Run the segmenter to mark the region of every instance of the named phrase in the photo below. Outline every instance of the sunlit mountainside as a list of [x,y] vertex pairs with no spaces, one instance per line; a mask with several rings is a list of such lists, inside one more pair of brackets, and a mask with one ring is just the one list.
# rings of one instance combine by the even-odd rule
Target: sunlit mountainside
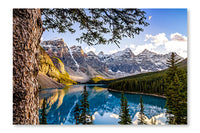
[[[113,79],[128,76],[149,72],[159,71],[163,70],[167,68],[166,63],[167,58],[169,57],[171,53],[165,54],[158,54],[150,51],[146,49],[136,56],[129,47],[125,49],[112,54],[104,54],[102,50],[99,54],[95,54],[95,53],[91,51],[87,53],[85,53],[81,46],[76,46],[68,47],[66,43],[65,43],[63,39],[57,39],[55,40],[42,41],[41,45],[46,52],[50,57],[51,59],[58,60],[58,62],[62,62],[62,69],[65,69],[71,79],[78,82],[86,82],[93,78],[97,77],[105,79]],[[182,61],[182,57],[178,56]]]

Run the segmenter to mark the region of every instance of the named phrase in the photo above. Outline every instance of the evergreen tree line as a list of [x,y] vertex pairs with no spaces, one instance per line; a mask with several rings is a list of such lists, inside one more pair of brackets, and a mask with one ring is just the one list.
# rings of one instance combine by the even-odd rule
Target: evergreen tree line
[[168,123],[171,124],[187,124],[187,70],[185,69],[180,69],[178,66],[180,60],[175,53],[172,53],[170,57],[169,57],[167,61],[168,69],[159,73],[147,74],[143,76],[140,75],[136,78],[130,78],[132,77],[122,79],[109,83],[108,88],[123,91],[143,92],[144,93],[152,93],[166,96],[166,103],[167,113]]
[[127,107],[129,107],[126,97],[124,97],[124,92],[121,93],[121,97],[120,108],[121,106],[119,117],[120,121],[117,123],[121,124],[126,125],[132,124],[131,117],[129,113],[129,108]]
[[[129,107],[126,97],[124,96],[124,92],[121,93],[120,108],[121,106],[119,116],[119,121],[118,123],[122,125],[128,125],[132,124],[131,117],[131,116],[129,112]],[[146,125],[147,123],[145,119],[147,118],[145,118],[144,109],[146,108],[144,108],[142,96],[140,96],[140,100],[139,107],[140,109],[138,117],[138,125]],[[151,121],[151,124],[154,125],[156,124],[156,119],[154,116]]]
[[152,93],[156,94],[163,95],[165,90],[163,89],[165,88],[164,85],[165,80],[163,75],[151,75],[153,76],[148,76],[136,78],[130,79],[123,79],[118,81],[112,82],[108,85],[108,89],[109,88],[122,91],[140,92],[147,93]]
[[167,60],[167,64],[169,69],[167,70],[165,80],[167,81],[165,82],[166,90],[167,90],[165,94],[166,98],[167,98],[166,103],[167,113],[168,123],[171,124],[187,124],[187,74],[181,69],[179,69],[177,65],[180,59],[178,58],[177,57],[175,53],[172,53],[170,58]]
[[77,103],[74,110],[74,115],[75,123],[78,124],[83,124],[83,125],[87,124],[91,124],[93,123],[92,116],[90,113],[89,104],[88,97],[88,93],[86,89],[86,86],[84,86],[84,89],[82,93],[81,98],[79,102],[81,103],[80,105]]
[[[80,99],[79,103],[81,103],[80,105],[77,103],[74,110],[74,115],[75,123],[78,124],[83,124],[83,125],[87,124],[91,124],[93,123],[92,116],[90,113],[89,107],[88,94],[87,89],[86,91],[86,86],[84,86],[84,89],[81,95],[81,99]],[[46,99],[43,99],[42,108],[40,112],[40,124],[49,124],[47,123],[47,119],[46,116],[47,118],[46,105]]]

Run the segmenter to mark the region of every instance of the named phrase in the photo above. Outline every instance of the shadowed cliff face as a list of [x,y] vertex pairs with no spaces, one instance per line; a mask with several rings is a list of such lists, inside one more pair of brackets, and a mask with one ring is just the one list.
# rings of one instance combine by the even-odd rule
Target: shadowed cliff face
[[13,9],[13,124],[39,124],[38,113],[39,106],[38,91],[38,83],[37,78],[39,67],[38,69],[39,63],[39,45],[41,36],[43,31],[41,18],[41,14],[40,9]]

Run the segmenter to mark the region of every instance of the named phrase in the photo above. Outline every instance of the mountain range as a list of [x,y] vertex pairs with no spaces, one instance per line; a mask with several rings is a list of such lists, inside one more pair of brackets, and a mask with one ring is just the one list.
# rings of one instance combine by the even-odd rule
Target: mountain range
[[[85,53],[81,46],[76,46],[68,47],[62,38],[60,39],[44,41],[40,44],[55,64],[59,60],[64,64],[62,69],[68,73],[70,78],[75,81],[81,82],[85,82],[95,77],[101,77],[107,79],[123,77],[137,74],[142,73],[158,71],[168,68],[166,62],[169,57],[172,53],[164,54],[158,54],[150,51],[146,49],[136,56],[129,47],[125,49],[112,54],[105,54],[102,50],[98,55],[91,51],[87,53]],[[182,60],[184,58],[178,56]]]

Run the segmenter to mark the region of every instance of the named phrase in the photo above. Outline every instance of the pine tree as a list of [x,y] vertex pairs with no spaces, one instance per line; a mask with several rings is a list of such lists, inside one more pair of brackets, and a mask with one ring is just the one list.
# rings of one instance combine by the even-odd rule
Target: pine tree
[[141,95],[140,97],[140,109],[139,116],[138,120],[139,120],[138,124],[141,125],[146,124],[145,120],[144,109],[143,100]]
[[80,109],[80,123],[85,124],[92,124],[92,121],[89,108],[88,93],[86,89],[86,86],[84,86],[84,89],[82,95],[82,99],[79,101],[81,102]]
[[[84,42],[89,45],[104,44],[114,44],[118,45],[122,39],[128,37],[133,38],[144,30],[142,26],[147,26],[149,25],[146,20],[145,12],[139,9],[96,9],[73,9],[69,8],[55,9],[51,8],[39,9],[18,9],[13,9],[13,78],[13,85],[14,83],[13,92],[13,113],[13,124],[39,124],[38,117],[38,89],[37,80],[31,80],[33,79],[37,79],[38,71],[37,69],[29,70],[24,68],[32,66],[35,68],[39,68],[38,57],[39,57],[36,51],[38,51],[39,45],[43,31],[48,30],[55,30],[61,33],[68,32],[73,33],[77,30],[73,27],[78,27],[78,33],[82,34],[77,39],[80,43]],[[28,111],[26,109],[30,108],[30,104],[23,104],[25,98],[28,102],[32,104],[32,113],[28,114]],[[29,91],[31,85],[35,85],[31,93],[24,94],[24,90]],[[18,78],[26,72],[27,77],[32,77],[27,79],[25,78]],[[27,58],[33,56],[34,62],[33,60],[25,59]],[[22,59],[24,65],[22,68],[22,64],[18,65]],[[27,114],[31,116],[29,120],[26,119]],[[78,26],[73,26],[74,24],[78,24]],[[24,84],[20,84],[26,82],[26,87]],[[29,83],[26,81],[30,81]]]
[[184,82],[187,82],[186,78],[187,78],[183,71],[182,72],[179,68],[178,70],[177,64],[181,60],[176,57],[176,54],[172,53],[170,58],[167,60],[169,69],[168,68],[166,79],[166,89],[167,87],[166,94],[165,94],[167,98],[166,103],[167,111],[168,123],[171,124],[187,124],[187,83]]
[[121,106],[119,117],[120,121],[117,123],[122,124],[124,123],[124,92],[122,92],[121,95],[120,104],[120,108]]
[[80,122],[80,108],[79,104],[76,104],[74,112],[74,117],[76,121],[76,124],[79,124]]
[[131,117],[129,113],[129,107],[126,96],[124,99],[124,113],[125,119],[124,117],[125,122],[124,120],[125,124],[132,124]]
[[121,104],[120,102],[121,108],[119,116],[120,121],[117,123],[125,125],[130,124],[132,124],[131,119],[131,117],[129,113],[129,108],[127,107],[129,107],[126,97],[124,97],[124,92],[122,92],[121,95]]
[[47,117],[46,108],[46,99],[45,98],[43,99],[42,110],[40,114],[42,117],[40,119],[40,124],[47,124],[47,122],[46,115]]
[[[146,26],[150,25],[146,22],[145,12],[139,9],[106,9],[100,8],[102,9],[42,9],[43,23],[44,28],[48,30],[50,29],[55,30],[56,30],[61,33],[68,31],[75,34],[76,30],[72,27],[74,23],[78,23],[79,25],[80,30],[85,30],[79,38],[77,38],[77,41],[82,42],[84,42],[89,45],[93,45],[111,43],[117,44],[118,47],[119,42],[122,38],[127,37],[134,38],[136,34],[140,34],[143,30],[141,26]],[[106,34],[110,34],[110,37],[105,37]]]
[[174,80],[175,73],[179,72],[178,71],[178,64],[177,66],[178,62],[179,64],[180,58],[178,58],[176,53],[172,52],[171,55],[167,60],[167,67],[169,68],[167,72],[167,79],[168,81],[167,82],[169,83]]

